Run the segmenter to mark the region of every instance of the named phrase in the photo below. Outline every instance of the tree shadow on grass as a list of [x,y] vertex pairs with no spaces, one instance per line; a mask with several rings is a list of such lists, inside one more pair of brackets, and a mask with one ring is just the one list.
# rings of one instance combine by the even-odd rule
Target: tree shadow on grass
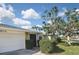
[[53,52],[54,53],[61,53],[65,51],[65,50],[57,46],[56,46]]
[[72,46],[79,46],[79,43],[72,43]]

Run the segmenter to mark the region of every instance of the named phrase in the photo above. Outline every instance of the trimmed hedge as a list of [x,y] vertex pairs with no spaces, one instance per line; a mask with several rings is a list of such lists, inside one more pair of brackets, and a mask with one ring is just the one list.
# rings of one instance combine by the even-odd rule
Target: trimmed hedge
[[55,42],[51,41],[47,39],[48,40],[43,39],[41,41],[40,39],[39,45],[40,43],[40,48],[41,52],[46,53],[52,53],[53,52],[56,45],[57,44],[54,45]]

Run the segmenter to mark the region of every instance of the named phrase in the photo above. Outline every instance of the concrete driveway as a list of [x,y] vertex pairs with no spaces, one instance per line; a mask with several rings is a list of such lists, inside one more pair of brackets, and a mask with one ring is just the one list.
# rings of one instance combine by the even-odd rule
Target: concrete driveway
[[21,50],[14,51],[2,53],[0,53],[0,55],[44,55],[38,50],[40,49],[35,49],[29,50],[25,49],[21,49]]

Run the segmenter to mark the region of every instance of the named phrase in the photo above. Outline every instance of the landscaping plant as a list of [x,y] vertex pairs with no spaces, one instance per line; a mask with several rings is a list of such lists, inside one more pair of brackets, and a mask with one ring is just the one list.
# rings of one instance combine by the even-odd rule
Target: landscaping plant
[[42,39],[41,41],[40,39],[40,48],[41,52],[46,53],[52,53],[54,48],[52,42],[49,40]]

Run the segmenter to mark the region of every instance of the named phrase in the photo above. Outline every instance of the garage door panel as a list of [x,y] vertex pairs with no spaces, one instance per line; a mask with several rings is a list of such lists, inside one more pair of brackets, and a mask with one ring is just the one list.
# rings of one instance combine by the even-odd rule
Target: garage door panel
[[0,53],[3,52],[12,51],[12,50],[25,49],[25,34],[23,33],[0,33],[1,34],[0,37]]

